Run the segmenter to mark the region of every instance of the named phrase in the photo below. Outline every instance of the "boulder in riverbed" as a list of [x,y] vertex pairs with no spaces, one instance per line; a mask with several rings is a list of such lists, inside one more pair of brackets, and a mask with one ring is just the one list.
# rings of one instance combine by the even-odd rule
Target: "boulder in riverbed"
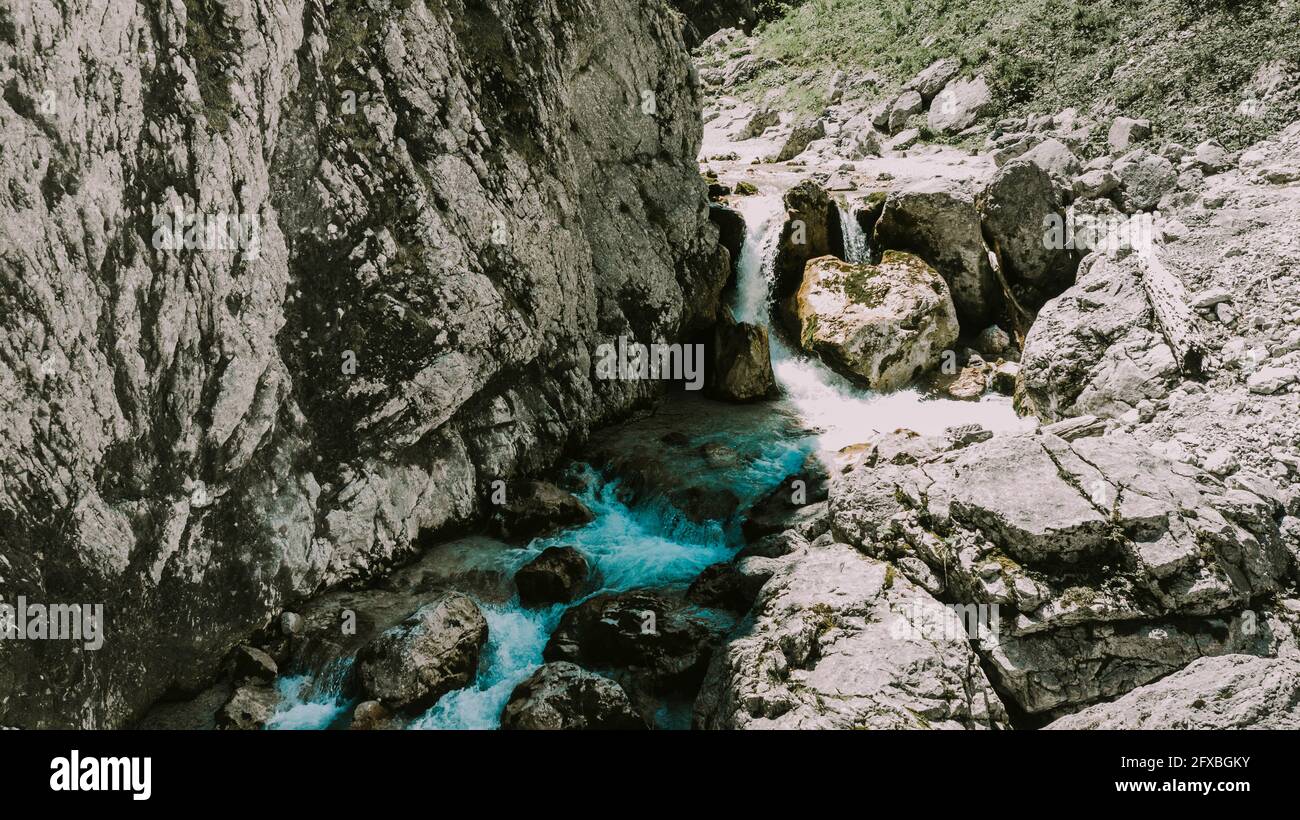
[[566,611],[544,650],[545,661],[570,661],[590,669],[615,670],[619,678],[638,689],[657,692],[689,692],[702,679],[715,635],[712,625],[704,619],[694,615],[684,605],[655,592],[636,590],[598,595]]
[[258,730],[264,728],[274,713],[280,700],[279,692],[274,687],[257,685],[246,685],[236,689],[227,702],[217,713],[215,722],[218,729],[245,730]]
[[580,551],[570,546],[545,548],[541,554],[518,570],[514,578],[521,602],[525,606],[532,607],[569,602],[578,596],[588,581],[590,570],[587,560]]
[[617,682],[567,662],[546,663],[515,688],[501,715],[501,728],[509,730],[626,730],[647,729],[646,723],[633,707],[627,694]]
[[981,226],[973,192],[961,181],[937,177],[910,183],[888,193],[879,217],[874,224],[874,246],[882,250],[898,250],[913,253],[935,268],[948,285],[959,321],[973,333],[1000,315],[1003,301],[1002,291],[991,266],[981,233]]
[[444,694],[467,685],[475,678],[480,654],[488,639],[488,625],[477,605],[468,596],[458,593],[449,593],[428,604],[396,626],[382,633],[364,646],[357,656],[356,668],[361,687],[368,696],[393,709],[404,710],[422,709],[431,706]]
[[794,158],[807,149],[810,143],[825,136],[825,125],[820,117],[810,116],[796,122],[785,142],[773,161],[778,162],[784,162]]
[[824,189],[811,180],[804,180],[785,193],[784,200],[787,217],[777,248],[772,296],[780,317],[792,332],[798,331],[792,301],[802,282],[806,264],[811,259],[827,255],[842,256],[844,252],[839,210]]
[[780,124],[780,115],[776,110],[762,108],[755,111],[745,122],[734,138],[739,141],[760,137],[767,129]]
[[358,704],[353,713],[353,718],[349,728],[353,730],[383,730],[397,728],[391,712],[379,701],[369,700]]
[[506,503],[497,510],[496,519],[502,536],[513,541],[525,542],[535,537],[542,537],[570,527],[582,526],[594,520],[592,512],[574,495],[548,482],[540,481],[524,481],[509,488]]
[[884,254],[879,265],[852,265],[827,256],[808,263],[803,285],[797,295],[800,345],[877,390],[900,388],[936,364],[942,351],[951,347],[959,332],[956,313],[946,284],[936,271],[916,256],[890,250]]
[[744,402],[771,397],[777,391],[771,363],[768,329],[761,325],[735,321],[728,311],[723,311],[714,333],[713,356],[708,378],[708,395],[725,401]]
[[757,501],[745,512],[742,522],[742,532],[747,542],[755,542],[768,535],[781,532],[794,526],[802,511],[813,505],[826,499],[829,480],[825,466],[818,453],[812,453],[805,460],[799,471],[787,477],[776,487]]
[[735,209],[716,203],[711,203],[709,207],[710,220],[719,228],[719,243],[728,250],[732,267],[733,278],[743,245],[745,233],[745,226],[743,218]]

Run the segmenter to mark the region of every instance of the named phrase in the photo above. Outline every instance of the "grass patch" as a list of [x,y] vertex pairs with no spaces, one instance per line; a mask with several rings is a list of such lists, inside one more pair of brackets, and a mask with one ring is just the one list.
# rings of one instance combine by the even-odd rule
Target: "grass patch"
[[230,91],[227,73],[238,47],[233,34],[225,26],[221,7],[213,0],[185,0],[186,12],[186,48],[194,63],[200,95],[204,104],[204,112],[209,125],[219,133],[228,130],[230,116],[235,111],[235,104]]

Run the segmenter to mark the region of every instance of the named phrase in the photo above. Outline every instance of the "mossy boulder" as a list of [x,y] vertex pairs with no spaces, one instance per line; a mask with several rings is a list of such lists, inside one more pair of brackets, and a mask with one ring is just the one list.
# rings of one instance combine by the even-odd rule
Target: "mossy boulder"
[[877,390],[900,388],[937,364],[943,351],[951,348],[959,333],[955,309],[946,284],[934,269],[913,254],[891,251],[884,254],[879,265],[853,265],[829,256],[809,261],[796,299],[800,344],[805,350],[818,354],[831,365]]

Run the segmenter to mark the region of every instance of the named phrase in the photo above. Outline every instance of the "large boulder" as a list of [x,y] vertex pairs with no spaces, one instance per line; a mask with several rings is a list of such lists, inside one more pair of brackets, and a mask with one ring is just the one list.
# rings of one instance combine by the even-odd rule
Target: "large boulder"
[[786,220],[779,238],[776,254],[772,297],[781,319],[792,332],[796,332],[798,324],[794,317],[793,297],[802,284],[806,265],[809,260],[826,255],[843,256],[844,251],[839,209],[824,189],[812,180],[805,179],[785,193],[783,202],[786,210]]
[[1195,166],[1200,168],[1207,174],[1214,174],[1222,172],[1232,165],[1231,154],[1216,140],[1206,140],[1197,145],[1194,150],[1194,158]]
[[932,584],[952,600],[999,607],[997,629],[978,649],[998,686],[1025,712],[1048,714],[1111,698],[1171,673],[1201,656],[1237,653],[1264,655],[1276,652],[1279,638],[1252,610],[1253,602],[1279,594],[1291,568],[1282,532],[1279,493],[1265,482],[1229,488],[1194,467],[1167,461],[1133,439],[1118,435],[1065,440],[1048,433],[996,437],[953,450],[927,439],[886,439],[876,448],[881,454],[834,477],[830,493],[832,533],[872,556],[897,560],[902,571],[919,584]]
[[740,213],[734,209],[715,202],[709,204],[709,212],[710,220],[719,228],[719,243],[727,249],[731,265],[733,278],[738,264],[745,236],[745,225],[744,220]]
[[770,397],[777,391],[772,367],[767,326],[735,321],[726,311],[714,331],[712,364],[708,376],[708,392],[711,397],[728,401],[744,402]]
[[594,520],[594,515],[579,498],[555,485],[544,481],[524,481],[508,488],[505,503],[496,510],[495,518],[501,535],[509,540],[521,542],[553,534],[561,530],[584,525]]
[[716,626],[675,601],[655,592],[637,590],[627,592],[598,595],[566,611],[544,649],[543,658],[547,661],[569,661],[590,669],[612,670],[617,680],[638,691],[681,693],[691,692],[703,677],[716,635]]
[[825,124],[821,118],[816,116],[809,116],[795,122],[790,133],[781,148],[773,159],[774,162],[783,162],[793,159],[807,149],[812,142],[826,136]]
[[921,94],[914,90],[904,90],[891,103],[888,109],[886,126],[890,134],[895,134],[904,129],[911,117],[924,111],[924,101]]
[[488,639],[488,625],[477,605],[468,596],[458,593],[449,593],[422,608],[398,625],[382,633],[363,647],[357,656],[356,668],[361,688],[367,696],[393,709],[416,710],[432,706],[443,694],[466,686],[474,680],[480,655]]
[[931,100],[928,118],[928,125],[931,131],[942,134],[956,134],[974,125],[992,106],[992,96],[989,88],[983,77],[978,77],[972,80],[957,80],[949,83]]
[[735,140],[740,141],[759,137],[768,129],[780,124],[780,113],[774,109],[764,108],[757,109],[743,121],[739,131],[735,135]]
[[888,193],[881,213],[874,226],[874,247],[884,250],[900,250],[914,253],[936,269],[948,285],[959,320],[964,328],[978,329],[986,326],[1000,315],[1004,296],[990,264],[981,232],[980,218],[972,191],[960,181],[936,177],[909,183]]
[[647,729],[646,723],[633,707],[627,694],[617,682],[567,662],[546,663],[514,689],[501,715],[501,728],[509,730],[626,730]]
[[569,602],[579,595],[587,583],[590,573],[588,562],[581,552],[570,546],[560,547],[549,547],[515,573],[515,582],[521,602],[524,606],[532,607]]
[[1120,184],[1120,201],[1125,211],[1131,213],[1153,210],[1165,195],[1176,189],[1178,177],[1177,170],[1169,160],[1159,155],[1140,153],[1139,156],[1121,159],[1115,163],[1112,169]]
[[853,265],[828,256],[809,262],[797,299],[800,345],[875,389],[890,390],[903,386],[936,364],[943,350],[950,348],[960,330],[947,286],[938,273],[917,256],[889,250],[878,265]]
[[1055,721],[1045,728],[1058,730],[1099,729],[1115,730],[1210,729],[1300,729],[1300,662],[1293,658],[1264,658],[1246,655],[1232,654],[1198,659],[1174,674],[1131,691],[1114,701],[1089,707]]
[[956,77],[960,70],[960,62],[952,58],[942,58],[932,63],[905,84],[904,90],[916,90],[927,104],[952,80]]
[[359,731],[370,731],[389,730],[398,728],[392,713],[379,701],[370,700],[359,703],[354,710],[352,720],[349,729]]
[[1085,414],[1116,419],[1144,400],[1156,401],[1166,396],[1180,375],[1173,353],[1155,328],[1153,311],[1140,281],[1136,254],[1118,261],[1100,252],[1089,255],[1080,266],[1076,284],[1042,307],[1025,340],[1016,392],[1017,408],[1049,422]]
[[1151,134],[1152,129],[1150,120],[1119,116],[1114,120],[1108,133],[1108,143],[1112,152],[1117,153],[1128,150],[1138,143],[1147,139]]
[[1035,162],[1022,157],[1007,163],[995,173],[977,201],[984,238],[997,259],[1003,278],[1019,306],[1032,314],[1045,302],[1073,284],[1080,256],[1069,241],[1066,230],[1067,212],[1064,192],[1048,171]]
[[777,561],[779,569],[763,587],[750,617],[717,652],[695,706],[695,726],[708,729],[812,728],[825,729],[981,728],[1006,727],[1007,714],[971,650],[971,634],[957,616],[886,563],[865,556],[847,544],[834,543],[822,546],[806,546]]
[[1081,164],[1078,158],[1070,148],[1062,142],[1054,138],[1047,138],[1024,153],[1021,158],[1038,166],[1049,173],[1059,184],[1065,184],[1081,171]]

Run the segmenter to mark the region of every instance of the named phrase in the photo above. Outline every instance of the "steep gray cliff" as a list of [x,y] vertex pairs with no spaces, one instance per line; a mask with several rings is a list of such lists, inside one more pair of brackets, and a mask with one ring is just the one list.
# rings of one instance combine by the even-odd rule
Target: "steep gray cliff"
[[[104,604],[104,645],[91,652],[68,640],[0,640],[0,726],[118,726],[161,696],[199,688],[232,645],[282,607],[324,586],[364,579],[413,551],[422,534],[475,517],[493,482],[545,466],[588,431],[652,397],[655,384],[594,379],[595,346],[624,334],[645,341],[680,338],[711,323],[728,268],[694,163],[701,135],[697,84],[675,16],[661,0],[135,0],[0,0],[0,601]],[[233,231],[196,232],[195,216],[207,226],[231,216]]]

